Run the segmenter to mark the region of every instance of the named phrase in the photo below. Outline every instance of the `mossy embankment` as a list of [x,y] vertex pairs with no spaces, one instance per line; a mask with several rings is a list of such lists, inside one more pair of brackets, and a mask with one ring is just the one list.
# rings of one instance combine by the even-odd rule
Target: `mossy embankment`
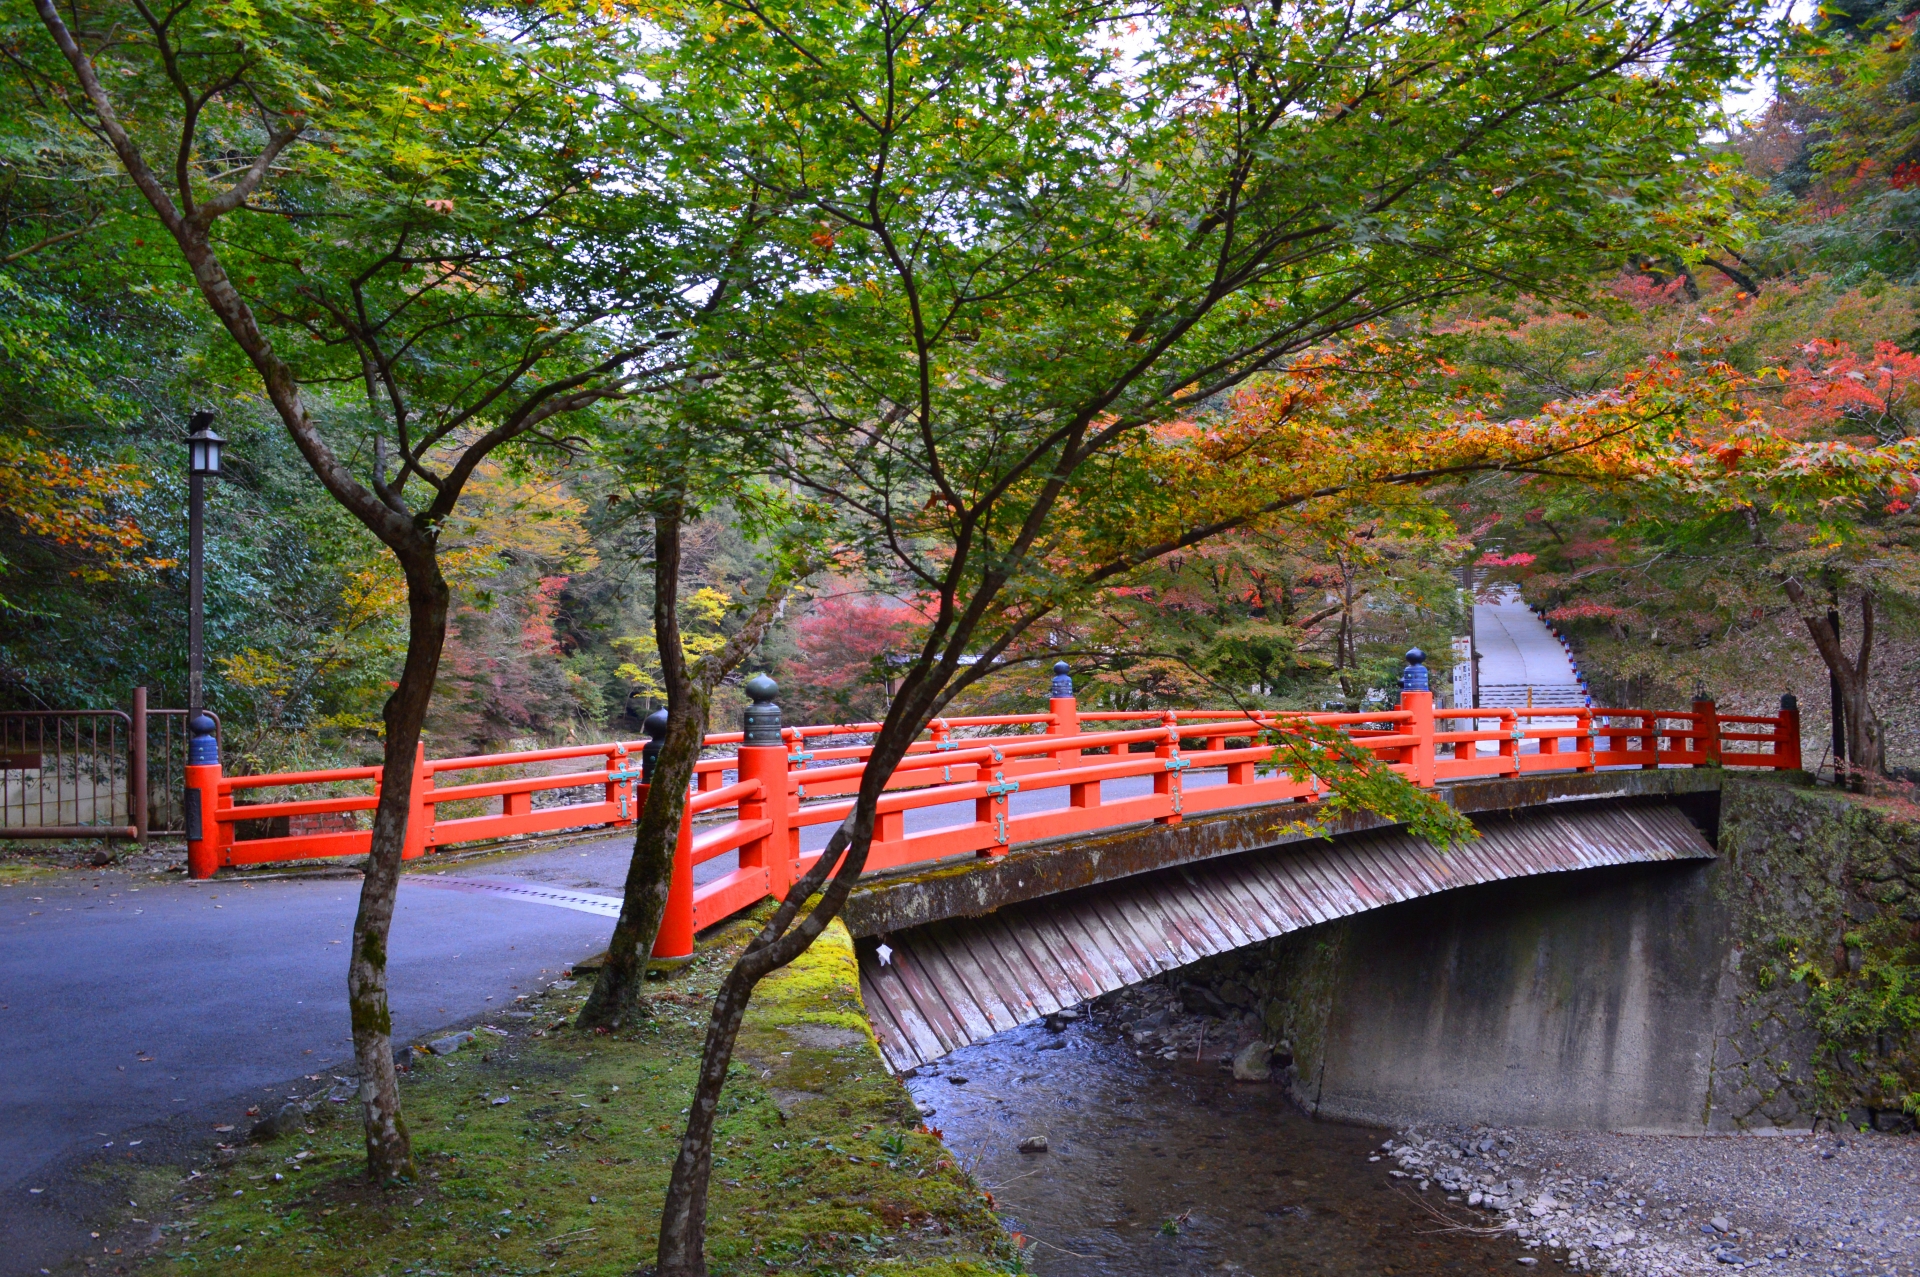
[[[662,1196],[683,1125],[713,991],[750,932],[740,924],[704,941],[690,967],[649,987],[650,1018],[619,1035],[584,1034],[568,1027],[586,992],[584,981],[523,1003],[536,1019],[494,1021],[504,1034],[478,1027],[476,1041],[452,1056],[421,1059],[402,1087],[419,1170],[414,1184],[383,1188],[367,1184],[354,1103],[340,1103],[288,1137],[240,1150],[184,1186],[148,1260],[148,1272],[248,1274],[629,1274],[651,1262]],[[708,1255],[713,1273],[876,1273],[933,1277],[1020,1271],[1019,1259],[981,1192],[919,1118],[903,1087],[883,1069],[861,1006],[851,943],[837,925],[794,965],[763,982],[749,1013],[723,1103],[716,1144]]]

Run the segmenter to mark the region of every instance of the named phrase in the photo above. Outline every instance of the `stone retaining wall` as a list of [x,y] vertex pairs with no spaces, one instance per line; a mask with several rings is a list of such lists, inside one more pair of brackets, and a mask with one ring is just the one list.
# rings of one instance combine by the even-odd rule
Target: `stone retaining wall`
[[[1898,1130],[1912,1125],[1901,1104],[1920,1083],[1920,1028],[1900,1006],[1888,983],[1918,975],[1914,941],[1920,934],[1920,827],[1832,790],[1745,781],[1729,786],[1723,801],[1716,882],[1732,921],[1713,1068],[1715,1128],[1804,1127],[1826,1117]],[[1855,1032],[1835,1032],[1837,1003],[1855,1006]]]

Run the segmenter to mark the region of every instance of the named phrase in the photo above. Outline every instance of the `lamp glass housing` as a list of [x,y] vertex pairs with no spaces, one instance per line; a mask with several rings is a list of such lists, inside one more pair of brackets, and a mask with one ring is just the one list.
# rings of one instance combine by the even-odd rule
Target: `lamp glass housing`
[[221,448],[225,440],[210,429],[203,428],[187,437],[191,473],[203,475],[215,475],[220,473],[221,457]]

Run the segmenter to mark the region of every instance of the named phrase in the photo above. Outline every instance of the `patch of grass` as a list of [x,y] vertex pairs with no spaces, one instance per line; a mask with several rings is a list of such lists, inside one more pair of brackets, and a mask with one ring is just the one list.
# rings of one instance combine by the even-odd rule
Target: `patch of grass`
[[[713,991],[750,932],[742,924],[708,940],[687,970],[651,987],[649,1020],[620,1035],[581,1034],[566,1026],[584,999],[585,987],[549,993],[528,1005],[538,1016],[444,1059],[423,1059],[403,1086],[420,1178],[414,1184],[378,1188],[366,1182],[355,1104],[338,1105],[306,1133],[239,1153],[229,1166],[193,1180],[148,1265],[152,1273],[290,1277],[317,1274],[628,1274],[651,1261],[661,1200],[683,1125]],[[837,925],[798,962],[762,983],[745,1026],[717,1132],[707,1256],[715,1275],[778,1272],[960,1277],[1020,1271],[1020,1259],[980,1191],[918,1118],[906,1091],[883,1069],[861,1007],[851,941]]]
[[15,860],[0,863],[0,885],[26,882],[61,872],[62,866],[42,864],[36,862]]

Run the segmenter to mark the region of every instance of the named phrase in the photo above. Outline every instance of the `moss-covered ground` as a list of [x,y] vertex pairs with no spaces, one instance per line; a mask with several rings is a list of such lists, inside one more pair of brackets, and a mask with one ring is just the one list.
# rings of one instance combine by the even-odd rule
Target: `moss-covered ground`
[[[537,1018],[507,1021],[455,1055],[420,1059],[402,1086],[419,1172],[413,1184],[377,1188],[365,1180],[355,1103],[324,1105],[305,1129],[268,1144],[242,1148],[183,1186],[146,1271],[170,1274],[396,1274],[629,1274],[650,1264],[661,1200],[680,1134],[713,991],[748,932],[739,925],[705,941],[689,968],[649,985],[651,1015],[640,1028],[616,1035],[584,1034],[568,1027],[586,992],[584,981],[520,1004]],[[763,982],[750,1011],[723,1103],[717,1138],[708,1255],[713,1273],[875,1273],[943,1277],[1020,1271],[1020,1261],[981,1192],[919,1121],[909,1096],[882,1067],[861,1007],[851,943],[836,926],[799,962]]]

